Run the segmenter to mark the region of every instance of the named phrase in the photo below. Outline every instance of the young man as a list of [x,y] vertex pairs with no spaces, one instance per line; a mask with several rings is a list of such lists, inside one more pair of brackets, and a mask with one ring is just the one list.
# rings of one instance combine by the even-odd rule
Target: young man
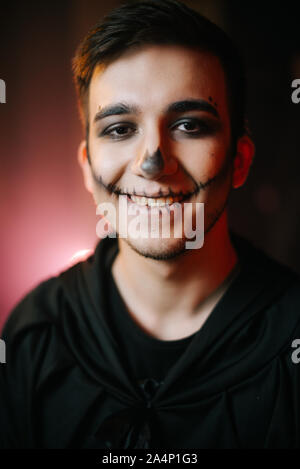
[[[91,257],[41,284],[23,299],[10,316],[3,333],[7,348],[6,366],[1,366],[1,417],[0,440],[2,447],[17,448],[270,448],[300,448],[300,366],[296,349],[300,335],[300,304],[299,281],[296,275],[229,231],[227,220],[227,203],[230,192],[244,184],[253,158],[254,146],[244,127],[244,86],[243,69],[238,55],[230,40],[219,28],[181,3],[164,0],[129,4],[115,10],[84,39],[74,59],[74,72],[86,134],[77,152],[86,187],[93,195],[95,202],[112,208],[117,217],[105,215],[118,236],[102,239]],[[198,232],[203,228],[198,210],[204,205],[204,243],[196,248],[187,248],[189,236],[183,227],[188,225]],[[139,237],[129,230],[124,234],[120,219],[128,226],[139,213]],[[162,237],[162,231],[169,223],[170,236]]]

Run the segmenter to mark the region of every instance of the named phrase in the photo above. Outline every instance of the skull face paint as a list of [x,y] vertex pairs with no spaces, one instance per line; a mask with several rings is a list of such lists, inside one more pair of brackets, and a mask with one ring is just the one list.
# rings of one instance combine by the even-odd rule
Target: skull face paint
[[[231,188],[232,165],[231,142],[231,132],[226,87],[222,67],[217,58],[207,53],[195,51],[178,46],[165,45],[143,47],[125,54],[100,71],[95,70],[90,84],[89,107],[90,114],[88,144],[91,163],[88,176],[96,204],[110,201],[118,207],[118,198],[120,194],[143,196],[153,199],[160,197],[185,196],[188,202],[201,202],[205,204],[205,232],[209,231],[224,213]],[[125,240],[140,254],[158,259],[172,257],[183,252],[186,239],[169,239]],[[99,116],[99,103],[103,111]]]

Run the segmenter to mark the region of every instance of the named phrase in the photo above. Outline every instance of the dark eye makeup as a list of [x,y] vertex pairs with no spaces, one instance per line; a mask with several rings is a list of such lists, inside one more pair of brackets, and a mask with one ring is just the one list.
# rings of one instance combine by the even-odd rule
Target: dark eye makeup
[[[186,137],[203,137],[211,135],[215,133],[219,127],[219,123],[207,119],[193,118],[183,118],[168,126],[172,132],[176,132],[177,136],[182,134]],[[128,138],[137,133],[138,129],[137,125],[131,122],[118,122],[120,123],[113,124],[107,127],[98,133],[98,137],[105,137],[109,138],[113,140],[123,140]]]
[[126,138],[132,135],[137,130],[135,125],[133,123],[123,122],[121,123],[114,124],[106,128],[102,131],[99,133],[99,137],[106,137],[106,136],[112,139],[121,139]]
[[184,118],[172,125],[171,129],[177,132],[183,132],[188,137],[193,137],[207,136],[215,133],[219,126],[217,122],[205,119],[195,118]]

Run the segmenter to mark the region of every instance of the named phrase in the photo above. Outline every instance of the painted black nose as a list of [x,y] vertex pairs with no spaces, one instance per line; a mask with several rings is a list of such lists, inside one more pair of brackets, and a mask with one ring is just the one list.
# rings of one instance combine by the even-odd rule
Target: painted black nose
[[142,163],[141,166],[142,171],[148,176],[153,177],[157,176],[163,170],[164,166],[164,162],[160,149],[158,148],[152,155],[146,154]]

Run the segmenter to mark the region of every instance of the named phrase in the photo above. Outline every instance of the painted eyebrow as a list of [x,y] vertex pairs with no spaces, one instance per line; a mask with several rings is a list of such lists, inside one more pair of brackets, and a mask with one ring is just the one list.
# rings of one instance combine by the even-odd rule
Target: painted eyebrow
[[116,104],[109,106],[103,108],[97,112],[94,119],[94,123],[107,117],[115,115],[134,114],[138,114],[139,110],[136,106],[125,103],[116,103]]
[[[184,100],[175,102],[169,105],[165,111],[165,113],[180,113],[198,110],[207,112],[211,114],[215,117],[219,118],[219,114],[215,107],[208,102],[204,100],[200,99],[191,99],[189,100]],[[134,114],[136,115],[141,112],[137,106],[124,103],[120,102],[103,108],[97,112],[94,119],[94,123],[107,117],[117,115]]]
[[191,100],[186,100],[175,102],[168,106],[167,111],[169,113],[173,112],[178,113],[193,111],[197,110],[200,111],[204,111],[209,113],[218,118],[219,118],[219,114],[216,108],[206,101],[201,99],[189,99]]

